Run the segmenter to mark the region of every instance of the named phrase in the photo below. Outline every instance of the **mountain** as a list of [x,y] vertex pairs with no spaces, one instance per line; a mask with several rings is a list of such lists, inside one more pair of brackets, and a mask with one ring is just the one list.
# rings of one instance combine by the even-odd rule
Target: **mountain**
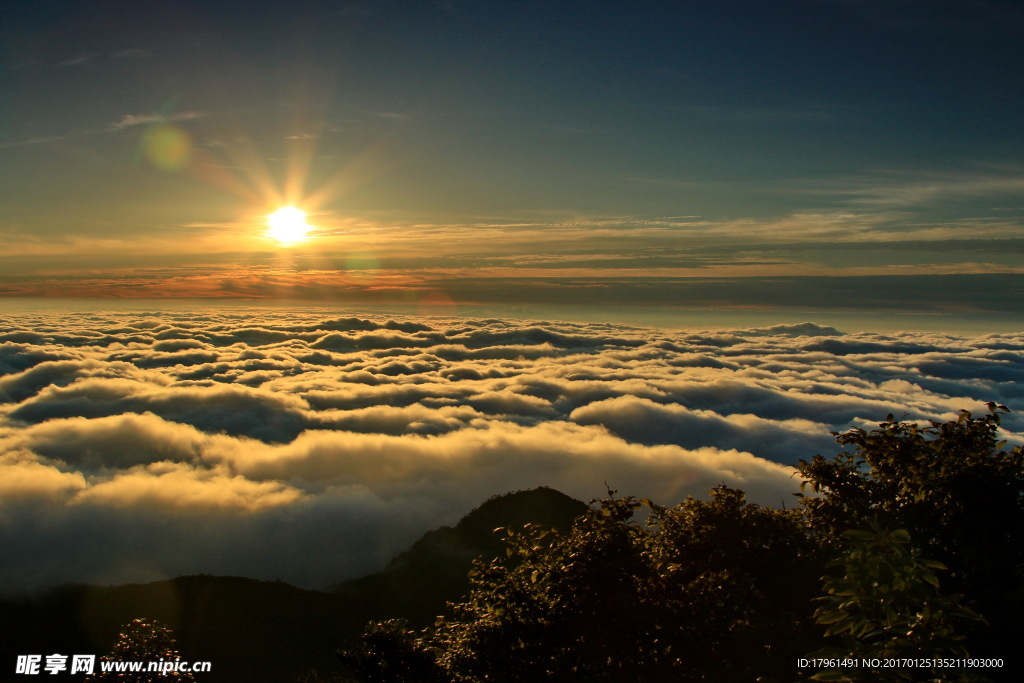
[[[13,661],[16,654],[103,654],[109,652],[122,627],[133,618],[153,618],[173,629],[183,660],[212,662],[212,673],[202,675],[203,681],[285,681],[304,668],[335,668],[333,653],[340,643],[359,631],[351,620],[360,618],[347,601],[333,594],[300,589],[284,583],[252,580],[247,578],[198,575],[151,583],[106,587],[79,585],[61,587],[24,600],[7,600],[0,604],[3,662]],[[78,675],[65,680],[82,680]]]
[[422,627],[432,623],[447,601],[456,601],[469,591],[468,573],[474,559],[479,557],[489,561],[503,552],[502,535],[494,532],[498,528],[521,529],[526,523],[541,524],[567,531],[575,519],[588,508],[585,504],[551,488],[542,487],[493,497],[469,513],[453,527],[443,527],[425,534],[407,551],[398,556],[381,572],[365,577],[343,582],[336,589],[336,593],[360,601],[381,618],[405,617],[415,626]]
[[[205,683],[286,682],[311,669],[329,673],[338,669],[334,651],[355,641],[367,620],[401,617],[423,627],[443,611],[446,602],[460,599],[469,589],[467,574],[475,557],[494,558],[503,549],[495,527],[518,528],[530,522],[566,529],[588,506],[548,487],[496,496],[473,510],[455,525],[428,532],[379,573],[343,582],[332,592],[304,590],[285,583],[206,575],[186,576],[159,582],[106,587],[79,585],[62,586],[25,598],[0,599],[0,661],[9,673],[18,654],[103,654],[109,652],[121,628],[132,619],[145,617],[158,620],[173,629],[183,659],[212,662],[212,672],[200,676]],[[49,680],[61,680],[61,676],[45,676]],[[78,675],[63,680],[82,681]]]

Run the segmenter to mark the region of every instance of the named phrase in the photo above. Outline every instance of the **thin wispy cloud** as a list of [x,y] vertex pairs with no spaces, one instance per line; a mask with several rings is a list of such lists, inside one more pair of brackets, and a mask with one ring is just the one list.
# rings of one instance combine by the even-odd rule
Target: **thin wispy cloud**
[[837,197],[850,205],[888,209],[913,208],[925,208],[946,202],[981,198],[1020,197],[1024,194],[1024,174],[1018,169],[1006,169],[1000,172],[966,172],[954,174],[890,172],[845,183],[833,182],[834,188],[814,188],[822,182],[808,183],[807,193]]
[[149,125],[155,123],[169,123],[194,120],[204,118],[210,114],[193,111],[184,111],[171,114],[162,114],[158,113],[148,114],[126,114],[119,120],[111,124],[109,128],[112,132],[132,127],[143,125]]
[[90,53],[88,54],[81,55],[59,62],[53,66],[56,69],[64,69],[66,68],[84,66],[89,64],[98,56],[94,53]]
[[12,142],[0,143],[0,149],[31,146],[95,136],[113,133],[139,126],[145,126],[160,123],[174,123],[207,118],[208,113],[193,111],[186,111],[170,114],[151,113],[147,114],[125,114],[120,119],[101,128],[82,129],[59,135],[31,138]]

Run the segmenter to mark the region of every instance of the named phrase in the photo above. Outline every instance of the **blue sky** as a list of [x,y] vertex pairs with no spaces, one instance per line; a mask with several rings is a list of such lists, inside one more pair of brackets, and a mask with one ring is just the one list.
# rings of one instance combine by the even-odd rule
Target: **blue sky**
[[[207,296],[357,300],[433,296],[474,304],[480,281],[516,304],[518,283],[544,278],[547,301],[569,303],[572,283],[628,282],[610,298],[643,303],[637,284],[671,303],[694,290],[714,306],[778,306],[758,296],[779,278],[828,278],[840,307],[857,307],[892,287],[876,277],[899,277],[910,301],[951,289],[972,310],[991,307],[994,284],[1016,293],[995,308],[1019,308],[1024,188],[1024,135],[1021,131],[1024,10],[1005,2],[808,0],[773,2],[610,3],[550,2],[173,2],[133,7],[118,3],[61,3],[61,12],[31,5],[11,10],[0,32],[0,174],[0,237],[6,246],[0,292],[9,296]],[[266,236],[265,216],[285,204],[307,211],[312,240],[282,246]],[[799,280],[787,303],[811,305],[813,280]],[[714,284],[738,278],[751,284],[742,295]],[[947,277],[971,275],[970,292]]]

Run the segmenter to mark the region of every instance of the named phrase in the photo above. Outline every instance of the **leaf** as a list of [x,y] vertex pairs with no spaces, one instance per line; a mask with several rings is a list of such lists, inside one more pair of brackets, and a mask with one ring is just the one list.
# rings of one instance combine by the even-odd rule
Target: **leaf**
[[905,543],[910,542],[911,538],[909,533],[904,529],[897,529],[891,532],[891,537]]
[[823,625],[833,624],[841,621],[847,617],[846,613],[838,610],[831,610],[816,616],[816,622]]
[[[867,634],[871,632],[875,628],[873,623],[869,620],[865,620],[860,626],[856,633],[854,634],[856,638],[861,639]],[[852,628],[851,631],[852,634]]]

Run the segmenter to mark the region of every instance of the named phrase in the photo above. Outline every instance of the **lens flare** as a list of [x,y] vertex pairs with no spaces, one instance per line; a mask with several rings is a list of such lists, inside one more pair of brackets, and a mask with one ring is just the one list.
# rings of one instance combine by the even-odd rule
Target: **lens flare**
[[179,126],[161,123],[150,127],[146,132],[142,142],[144,157],[155,167],[165,171],[177,171],[185,167],[188,163],[192,154],[192,140],[190,135]]

